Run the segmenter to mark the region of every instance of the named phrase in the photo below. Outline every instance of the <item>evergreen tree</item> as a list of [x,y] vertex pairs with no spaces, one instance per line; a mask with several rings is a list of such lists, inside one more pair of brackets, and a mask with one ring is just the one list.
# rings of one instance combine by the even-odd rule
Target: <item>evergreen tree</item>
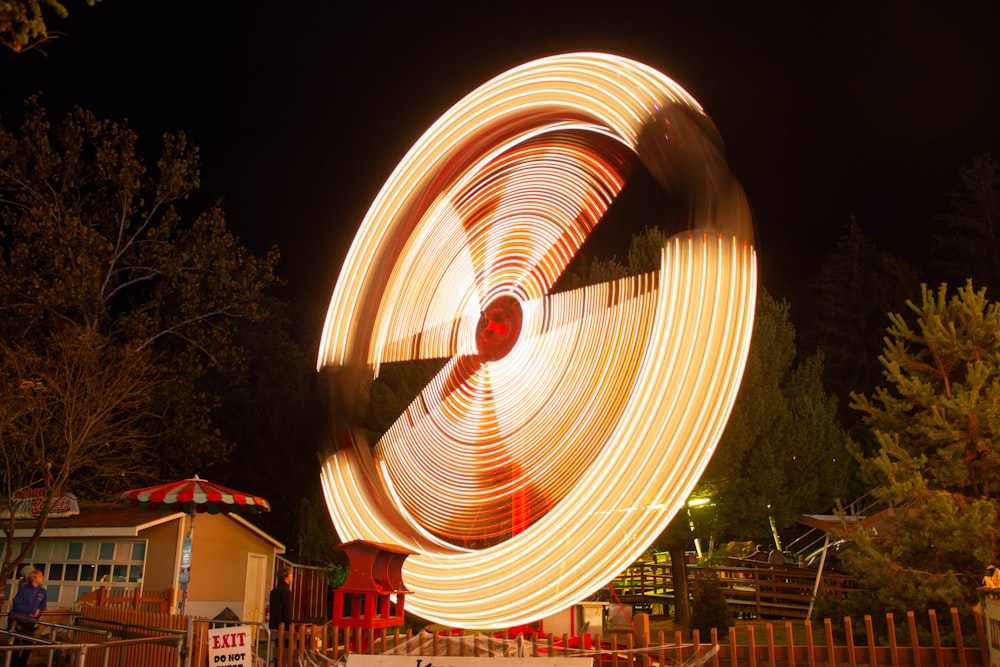
[[729,608],[723,589],[717,577],[710,576],[699,579],[692,604],[690,628],[699,631],[699,638],[702,643],[711,641],[711,631],[714,627],[717,631],[717,636],[720,640],[726,637],[733,622],[733,615]]
[[851,601],[852,608],[865,613],[933,609],[946,614],[950,607],[967,607],[976,601],[976,589],[983,568],[997,557],[997,495],[1000,483],[1000,305],[987,301],[984,289],[974,290],[971,280],[950,296],[944,284],[935,292],[923,285],[920,302],[907,301],[908,315],[892,313],[881,359],[884,382],[870,394],[852,394],[852,407],[859,411],[880,447],[868,456],[855,444],[852,449],[875,496],[889,506],[875,532],[858,530],[847,533],[855,543],[844,559],[861,588]]
[[[69,13],[65,4],[59,0],[2,0],[0,4],[0,43],[16,53],[22,53],[36,48],[59,33],[51,33],[49,23],[52,18],[65,19]],[[93,6],[97,0],[87,0],[88,5]]]
[[940,230],[932,236],[932,265],[942,280],[958,284],[970,279],[978,286],[1000,291],[1000,164],[987,153],[974,159],[972,164],[961,171],[958,186],[949,196],[952,211],[935,219]]
[[841,421],[850,429],[858,420],[857,413],[847,409],[849,392],[867,392],[872,390],[881,379],[881,367],[878,361],[886,314],[909,296],[913,286],[920,283],[917,270],[902,258],[878,249],[873,239],[865,233],[852,215],[835,249],[822,261],[814,288],[815,294],[814,315],[803,329],[803,340],[811,348],[820,348],[825,355],[824,384],[831,393],[839,399]]
[[788,302],[774,300],[762,287],[758,296],[753,335],[747,365],[735,405],[717,449],[702,480],[715,494],[717,513],[713,533],[719,541],[751,538],[760,541],[769,534],[771,519],[779,529],[793,525],[802,513],[829,510],[843,495],[850,465],[843,445],[844,436],[836,417],[836,400],[825,391],[822,382],[823,356],[818,352],[796,363],[795,330],[790,320]]
[[[758,295],[753,334],[748,360],[738,396],[725,431],[706,472],[694,494],[715,499],[712,508],[679,513],[656,543],[670,553],[675,590],[686,591],[685,551],[691,548],[692,538],[700,535],[704,544],[731,539],[759,538],[768,534],[772,520],[780,527],[790,526],[802,513],[829,510],[843,495],[850,465],[836,413],[837,400],[825,391],[822,383],[823,357],[818,353],[796,363],[795,330],[790,320],[788,303],[776,301],[762,287]],[[658,268],[666,234],[658,228],[648,228],[633,239],[628,252],[627,273],[637,273]],[[684,592],[676,596],[674,622],[687,623],[689,612]],[[589,268],[592,275],[615,274],[620,264],[611,261],[602,274],[599,261]]]

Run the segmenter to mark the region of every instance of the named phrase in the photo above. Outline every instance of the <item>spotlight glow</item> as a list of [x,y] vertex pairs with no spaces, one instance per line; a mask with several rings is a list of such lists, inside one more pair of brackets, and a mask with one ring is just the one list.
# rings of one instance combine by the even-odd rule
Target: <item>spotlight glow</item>
[[[717,133],[697,103],[669,78],[644,65],[608,54],[578,53],[537,60],[498,76],[463,99],[434,124],[402,160],[372,205],[345,260],[328,312],[318,362],[334,383],[334,452],[323,465],[322,478],[329,510],[341,539],[389,543],[414,551],[403,567],[410,611],[437,622],[468,628],[498,627],[536,620],[589,596],[642,553],[683,505],[711,457],[733,405],[749,346],[756,291],[756,268],[749,205],[724,161]],[[551,289],[621,192],[637,159],[667,195],[683,200],[691,215],[664,248],[659,271],[554,294]],[[445,365],[373,447],[366,442],[359,426],[370,384],[383,363],[443,358]]]

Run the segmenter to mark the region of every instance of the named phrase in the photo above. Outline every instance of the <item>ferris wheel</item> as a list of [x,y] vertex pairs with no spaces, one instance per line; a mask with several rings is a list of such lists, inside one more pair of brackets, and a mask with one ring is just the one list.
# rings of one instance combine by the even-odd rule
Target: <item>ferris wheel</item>
[[[735,400],[750,341],[756,293],[756,265],[751,214],[742,189],[726,165],[719,135],[697,102],[664,74],[633,60],[603,53],[574,53],[539,59],[503,73],[466,96],[427,130],[394,170],[366,215],[345,260],[329,306],[318,362],[333,387],[333,450],[321,469],[328,508],[341,539],[385,543],[414,551],[403,567],[408,610],[430,620],[466,628],[502,627],[536,620],[586,598],[643,553],[682,507],[712,455]],[[657,271],[563,290],[559,280],[639,171],[648,176],[675,212]],[[371,394],[384,367],[436,361],[432,375],[384,433],[372,435],[363,426]],[[662,220],[662,211],[642,210],[652,222]]]

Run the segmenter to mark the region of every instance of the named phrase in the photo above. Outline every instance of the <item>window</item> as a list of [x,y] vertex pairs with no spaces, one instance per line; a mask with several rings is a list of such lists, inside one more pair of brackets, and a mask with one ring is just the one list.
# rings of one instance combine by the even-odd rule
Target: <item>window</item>
[[[71,607],[83,594],[92,592],[98,587],[107,587],[109,592],[117,595],[126,594],[142,585],[146,547],[145,540],[126,539],[122,541],[79,538],[79,542],[55,539],[42,539],[35,545],[28,566],[41,570],[45,576],[50,606]],[[19,570],[7,583],[8,599],[20,572]]]

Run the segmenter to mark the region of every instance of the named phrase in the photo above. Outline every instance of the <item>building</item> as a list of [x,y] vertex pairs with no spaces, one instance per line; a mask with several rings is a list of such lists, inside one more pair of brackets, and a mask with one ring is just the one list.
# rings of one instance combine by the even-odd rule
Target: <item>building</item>
[[[25,561],[45,573],[50,610],[71,609],[84,594],[105,586],[115,597],[139,589],[144,596],[166,591],[171,596],[174,610],[179,607],[182,596],[178,578],[191,516],[183,513],[170,514],[112,504],[81,504],[79,514],[49,519],[41,538]],[[191,570],[185,613],[212,618],[227,607],[244,620],[262,622],[277,557],[285,552],[285,546],[240,516],[199,514],[195,517],[190,550]],[[32,529],[26,526],[15,530],[15,546],[19,547],[30,538]],[[9,600],[15,581],[10,580],[5,588]]]

